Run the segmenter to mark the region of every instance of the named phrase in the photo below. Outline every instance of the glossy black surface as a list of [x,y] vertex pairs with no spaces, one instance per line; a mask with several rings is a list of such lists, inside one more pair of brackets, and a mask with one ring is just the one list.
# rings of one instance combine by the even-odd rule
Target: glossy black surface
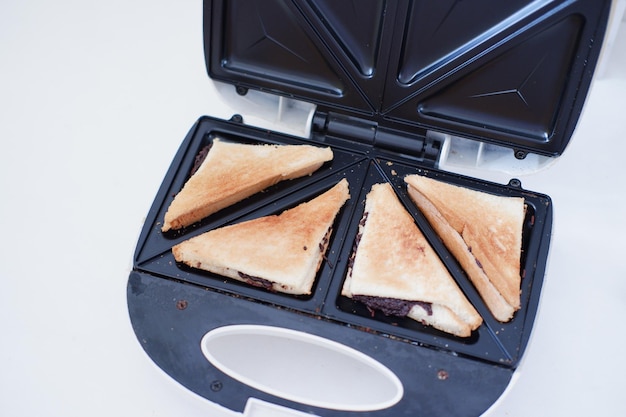
[[264,90],[316,103],[322,108],[362,115],[382,125],[400,123],[421,134],[427,129],[494,143],[529,152],[556,156],[564,151],[578,120],[599,54],[610,5],[608,0],[473,0],[409,1],[251,0],[207,1],[205,5],[205,47],[208,72],[212,78],[245,87]]

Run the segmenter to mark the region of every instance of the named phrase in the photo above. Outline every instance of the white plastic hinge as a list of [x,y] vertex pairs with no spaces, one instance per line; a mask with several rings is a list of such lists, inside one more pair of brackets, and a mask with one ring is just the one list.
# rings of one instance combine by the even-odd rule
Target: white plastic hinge
[[316,108],[314,104],[301,101],[292,98],[280,96],[266,92],[248,89],[214,81],[216,90],[224,100],[232,109],[236,109],[236,113],[241,115],[245,124],[257,127],[304,138],[308,138],[310,134],[312,121]]
[[446,171],[506,184],[511,178],[515,178],[536,173],[549,167],[555,162],[557,158],[528,153],[521,157],[511,148],[436,132],[428,131],[427,137],[441,142],[441,151],[437,165],[439,169]]

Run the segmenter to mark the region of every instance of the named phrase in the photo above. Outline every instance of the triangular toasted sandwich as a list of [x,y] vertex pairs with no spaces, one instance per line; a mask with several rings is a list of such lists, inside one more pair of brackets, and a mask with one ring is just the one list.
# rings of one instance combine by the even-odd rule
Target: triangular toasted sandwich
[[343,295],[364,303],[372,310],[380,310],[389,315],[405,316],[457,336],[466,337],[482,323],[482,318],[466,298],[411,216],[401,204],[391,186],[386,184],[374,184],[366,198],[365,209],[356,240],[356,246],[342,291]]
[[416,174],[405,177],[410,197],[422,211],[442,240],[466,272],[495,318],[503,323],[509,321],[520,307],[520,293],[521,277],[520,272],[522,233],[526,209],[524,199],[520,197],[499,196],[443,182]]
[[348,182],[343,178],[339,183],[324,193],[309,201],[275,215],[266,216],[212,230],[183,242],[173,247],[172,251],[176,260],[194,268],[202,269],[273,291],[301,295],[310,294],[318,270],[325,255],[335,218],[341,208],[349,198]]
[[215,138],[204,160],[199,167],[187,181],[171,203],[164,217],[163,232],[188,226],[226,207],[236,203],[281,181],[309,175],[320,167],[325,162],[333,159],[332,149],[306,145],[256,145],[227,142]]

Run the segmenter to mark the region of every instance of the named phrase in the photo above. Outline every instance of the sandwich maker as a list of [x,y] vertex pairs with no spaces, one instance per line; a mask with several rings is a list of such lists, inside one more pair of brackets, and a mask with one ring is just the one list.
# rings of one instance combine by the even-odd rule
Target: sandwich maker
[[[579,118],[599,55],[611,7],[610,0],[448,0],[430,1],[371,0],[349,1],[313,0],[205,0],[203,21],[206,68],[223,96],[244,108],[275,109],[275,123],[286,125],[287,132],[252,126],[240,112],[227,121],[203,115],[193,125],[178,150],[149,211],[137,245],[127,287],[127,301],[132,326],[143,349],[160,368],[185,387],[212,402],[244,415],[393,416],[478,416],[488,409],[509,385],[527,346],[537,311],[549,250],[553,213],[551,197],[523,188],[516,173],[544,168],[564,152]],[[471,303],[485,322],[467,338],[458,338],[408,319],[370,313],[363,305],[340,294],[367,194],[374,183],[389,182]],[[272,292],[177,264],[170,250],[174,244],[214,228],[283,211],[322,193],[344,178],[348,179],[351,197],[337,216],[328,248],[310,296],[296,296]],[[462,270],[408,196],[403,176],[416,173],[502,196],[523,196],[528,207],[523,231],[521,308],[509,323],[495,320]],[[190,175],[197,154],[216,137],[249,144],[309,144],[332,147],[335,158],[307,177],[284,181],[182,230],[162,234],[161,226],[166,209]],[[508,183],[484,179],[491,173],[507,175]],[[468,172],[488,173],[479,179]]]

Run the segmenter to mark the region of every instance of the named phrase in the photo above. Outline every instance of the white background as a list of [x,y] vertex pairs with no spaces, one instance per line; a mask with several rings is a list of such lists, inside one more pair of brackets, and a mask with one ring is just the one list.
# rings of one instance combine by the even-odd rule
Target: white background
[[[4,0],[0,3],[0,346],[0,416],[215,416],[217,408],[169,378],[149,360],[136,340],[128,318],[125,290],[132,256],[142,223],[176,150],[193,122],[204,113],[227,118],[236,111],[219,102],[205,72],[202,39],[202,1],[32,1]],[[493,416],[626,416],[623,392],[626,301],[626,258],[624,247],[626,192],[626,25],[622,22],[601,78],[596,79],[576,133],[563,158],[548,171],[522,178],[523,187],[551,195],[556,210],[549,268],[534,333],[515,383],[489,414]]]

